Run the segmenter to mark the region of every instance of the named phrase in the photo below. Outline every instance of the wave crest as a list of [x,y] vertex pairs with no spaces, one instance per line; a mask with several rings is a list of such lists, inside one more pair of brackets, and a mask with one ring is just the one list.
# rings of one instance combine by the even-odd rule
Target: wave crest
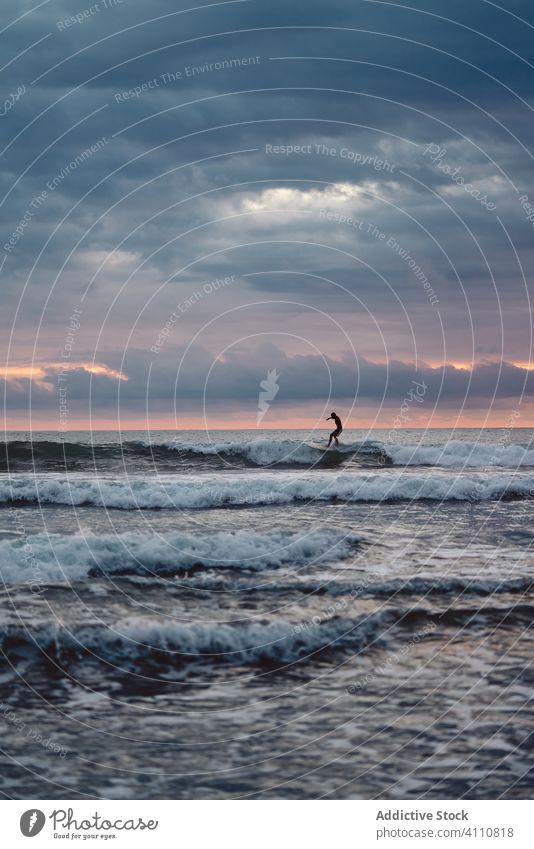
[[160,535],[132,532],[119,535],[55,536],[42,534],[0,542],[0,577],[7,584],[39,583],[44,584],[84,579],[89,576],[98,574],[183,575],[214,569],[261,571],[289,565],[297,569],[305,565],[329,563],[349,557],[361,540],[360,536],[331,529],[317,529],[304,533],[279,532],[257,533],[243,530],[235,532],[214,532],[202,535],[176,532]]
[[512,468],[534,466],[534,450],[528,446],[516,444],[484,443],[476,442],[450,441],[440,446],[408,445],[383,446],[394,465],[407,466],[415,466],[428,465],[432,466],[466,468],[486,467],[493,468],[505,467]]
[[31,632],[19,626],[9,626],[0,633],[0,645],[5,656],[14,663],[28,657],[28,650],[41,650],[46,656],[58,660],[88,656],[114,663],[139,662],[149,659],[157,663],[178,666],[193,662],[213,663],[279,665],[291,663],[342,645],[362,647],[376,639],[394,617],[387,613],[377,613],[356,621],[334,617],[309,628],[283,620],[264,623],[221,624],[217,623],[183,624],[143,617],[121,620],[108,627],[97,623],[69,627],[57,625],[43,626]]
[[0,481],[0,503],[43,503],[73,505],[86,505],[127,510],[136,509],[206,509],[232,506],[241,507],[317,502],[385,502],[421,500],[438,501],[483,501],[507,498],[531,498],[534,493],[534,474],[454,475],[446,472],[429,475],[394,473],[365,474],[350,472],[336,474],[320,472],[301,474],[286,472],[271,473],[258,472],[246,474],[188,476],[168,476],[160,479],[133,477],[128,480],[86,477],[32,477],[16,476]]

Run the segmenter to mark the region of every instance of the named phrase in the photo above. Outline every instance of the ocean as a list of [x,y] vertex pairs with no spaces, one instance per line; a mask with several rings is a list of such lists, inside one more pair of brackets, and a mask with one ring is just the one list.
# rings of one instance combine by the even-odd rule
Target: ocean
[[7,433],[0,457],[0,571],[2,579],[0,619],[0,715],[2,734],[0,789],[5,798],[29,799],[376,799],[531,799],[534,780],[533,635],[534,431],[516,429],[344,431],[339,451],[325,452],[317,443],[328,432],[285,431],[151,432]]

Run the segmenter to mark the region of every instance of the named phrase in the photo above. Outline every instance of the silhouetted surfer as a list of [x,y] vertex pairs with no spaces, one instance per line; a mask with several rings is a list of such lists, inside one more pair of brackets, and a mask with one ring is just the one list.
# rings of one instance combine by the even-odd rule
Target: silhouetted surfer
[[337,428],[331,433],[329,439],[328,446],[329,448],[333,438],[334,439],[337,447],[339,445],[338,441],[338,437],[341,433],[343,429],[342,425],[341,420],[338,415],[333,411],[330,416],[325,421],[333,420]]

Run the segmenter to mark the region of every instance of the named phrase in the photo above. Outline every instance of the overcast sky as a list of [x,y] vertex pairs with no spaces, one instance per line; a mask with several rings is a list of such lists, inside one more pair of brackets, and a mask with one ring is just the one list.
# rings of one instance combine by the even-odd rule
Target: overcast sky
[[534,384],[529,373],[534,222],[533,135],[534,9],[528,0],[411,0],[409,5],[371,0],[239,0],[195,6],[182,0],[62,1],[3,0],[0,9],[2,49],[1,141],[2,331],[7,427],[60,427],[169,426],[257,426],[259,392],[270,394],[261,427],[312,425],[335,409],[352,425],[391,424],[411,389],[419,384],[422,399],[409,405],[410,424],[507,424],[513,411],[521,413],[515,426],[533,425]]

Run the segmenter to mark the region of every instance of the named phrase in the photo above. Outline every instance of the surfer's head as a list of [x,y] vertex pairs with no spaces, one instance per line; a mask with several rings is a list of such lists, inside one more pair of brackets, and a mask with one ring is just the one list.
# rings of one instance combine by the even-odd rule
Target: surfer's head
[[337,414],[335,412],[331,412],[331,416],[335,416]]

